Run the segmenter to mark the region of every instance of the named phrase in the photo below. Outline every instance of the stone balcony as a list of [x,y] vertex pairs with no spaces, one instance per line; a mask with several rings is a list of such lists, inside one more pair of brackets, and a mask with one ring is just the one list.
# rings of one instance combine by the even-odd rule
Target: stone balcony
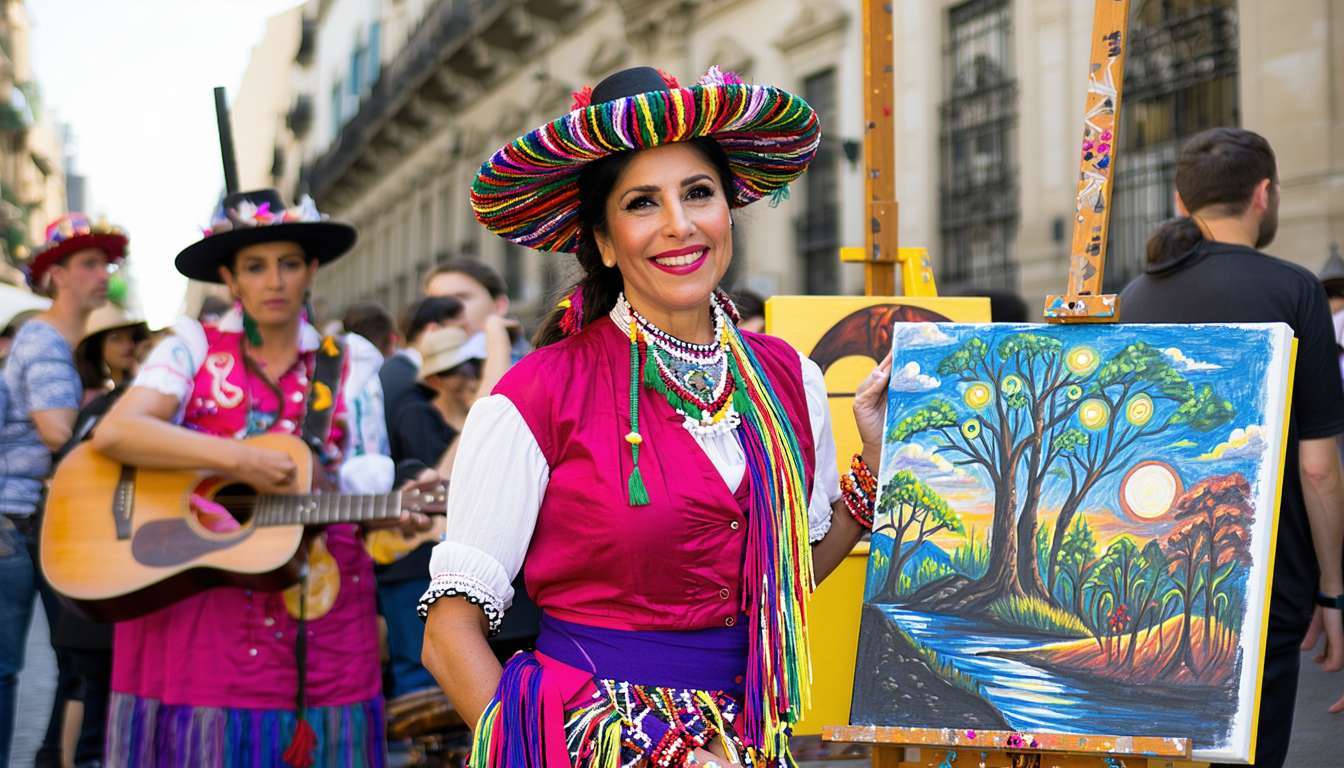
[[361,192],[409,153],[420,147],[456,112],[470,103],[493,83],[515,71],[535,51],[583,14],[586,0],[439,0],[425,15],[407,43],[381,73],[370,94],[326,151],[305,167],[300,175],[320,207],[337,210],[357,199]]

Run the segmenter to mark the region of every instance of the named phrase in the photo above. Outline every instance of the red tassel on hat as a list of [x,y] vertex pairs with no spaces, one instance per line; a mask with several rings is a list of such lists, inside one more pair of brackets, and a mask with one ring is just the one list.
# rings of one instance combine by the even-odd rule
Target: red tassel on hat
[[289,747],[282,755],[282,759],[296,768],[310,768],[314,761],[312,753],[317,744],[317,737],[311,726],[305,718],[299,718],[297,722],[293,738]]

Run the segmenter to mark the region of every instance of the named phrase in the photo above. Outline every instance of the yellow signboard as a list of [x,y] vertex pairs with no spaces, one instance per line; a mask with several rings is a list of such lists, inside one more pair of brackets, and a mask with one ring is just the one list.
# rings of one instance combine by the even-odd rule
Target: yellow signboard
[[[989,298],[776,296],[766,304],[766,332],[782,339],[817,363],[824,373],[831,404],[832,424],[837,447],[837,472],[847,471],[851,457],[862,448],[852,414],[853,395],[859,384],[891,348],[895,323],[948,322],[991,322]],[[811,708],[793,730],[795,735],[820,735],[824,726],[848,723],[868,548],[866,542],[849,555],[815,592],[809,607],[813,683]]]

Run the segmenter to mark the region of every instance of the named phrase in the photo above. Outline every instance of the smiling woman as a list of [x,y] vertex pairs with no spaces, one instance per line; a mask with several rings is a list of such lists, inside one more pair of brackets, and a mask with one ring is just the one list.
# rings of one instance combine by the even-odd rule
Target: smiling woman
[[[716,289],[733,258],[730,209],[776,194],[803,172],[820,142],[816,115],[803,100],[774,88],[748,85],[716,68],[689,89],[649,67],[617,73],[579,95],[573,112],[512,142],[483,165],[471,192],[478,219],[502,237],[537,250],[574,251],[584,276],[537,333],[536,347],[472,410],[461,434],[444,540],[433,552],[431,585],[420,604],[426,621],[425,662],[468,722],[478,722],[471,765],[494,768],[554,765],[791,765],[787,736],[807,703],[806,593],[848,553],[871,518],[871,501],[858,489],[853,507],[842,501],[824,381],[818,367],[778,339],[737,330],[732,303]],[[528,592],[544,612],[535,653],[515,654],[501,670],[484,639],[497,630],[525,556]],[[889,359],[860,387],[854,410],[869,463],[878,459]]]

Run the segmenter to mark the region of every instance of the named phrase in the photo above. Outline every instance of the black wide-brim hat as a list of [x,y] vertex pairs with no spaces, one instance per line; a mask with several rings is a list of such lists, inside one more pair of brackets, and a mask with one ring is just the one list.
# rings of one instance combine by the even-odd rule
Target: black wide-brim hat
[[224,199],[203,239],[182,250],[174,260],[177,271],[188,278],[205,282],[220,283],[219,266],[228,262],[241,249],[258,243],[288,241],[299,243],[308,257],[317,259],[320,264],[325,264],[347,253],[357,242],[357,230],[349,224],[331,220],[318,212],[311,199],[305,196],[295,208],[287,208],[279,194],[274,188],[231,194]]

